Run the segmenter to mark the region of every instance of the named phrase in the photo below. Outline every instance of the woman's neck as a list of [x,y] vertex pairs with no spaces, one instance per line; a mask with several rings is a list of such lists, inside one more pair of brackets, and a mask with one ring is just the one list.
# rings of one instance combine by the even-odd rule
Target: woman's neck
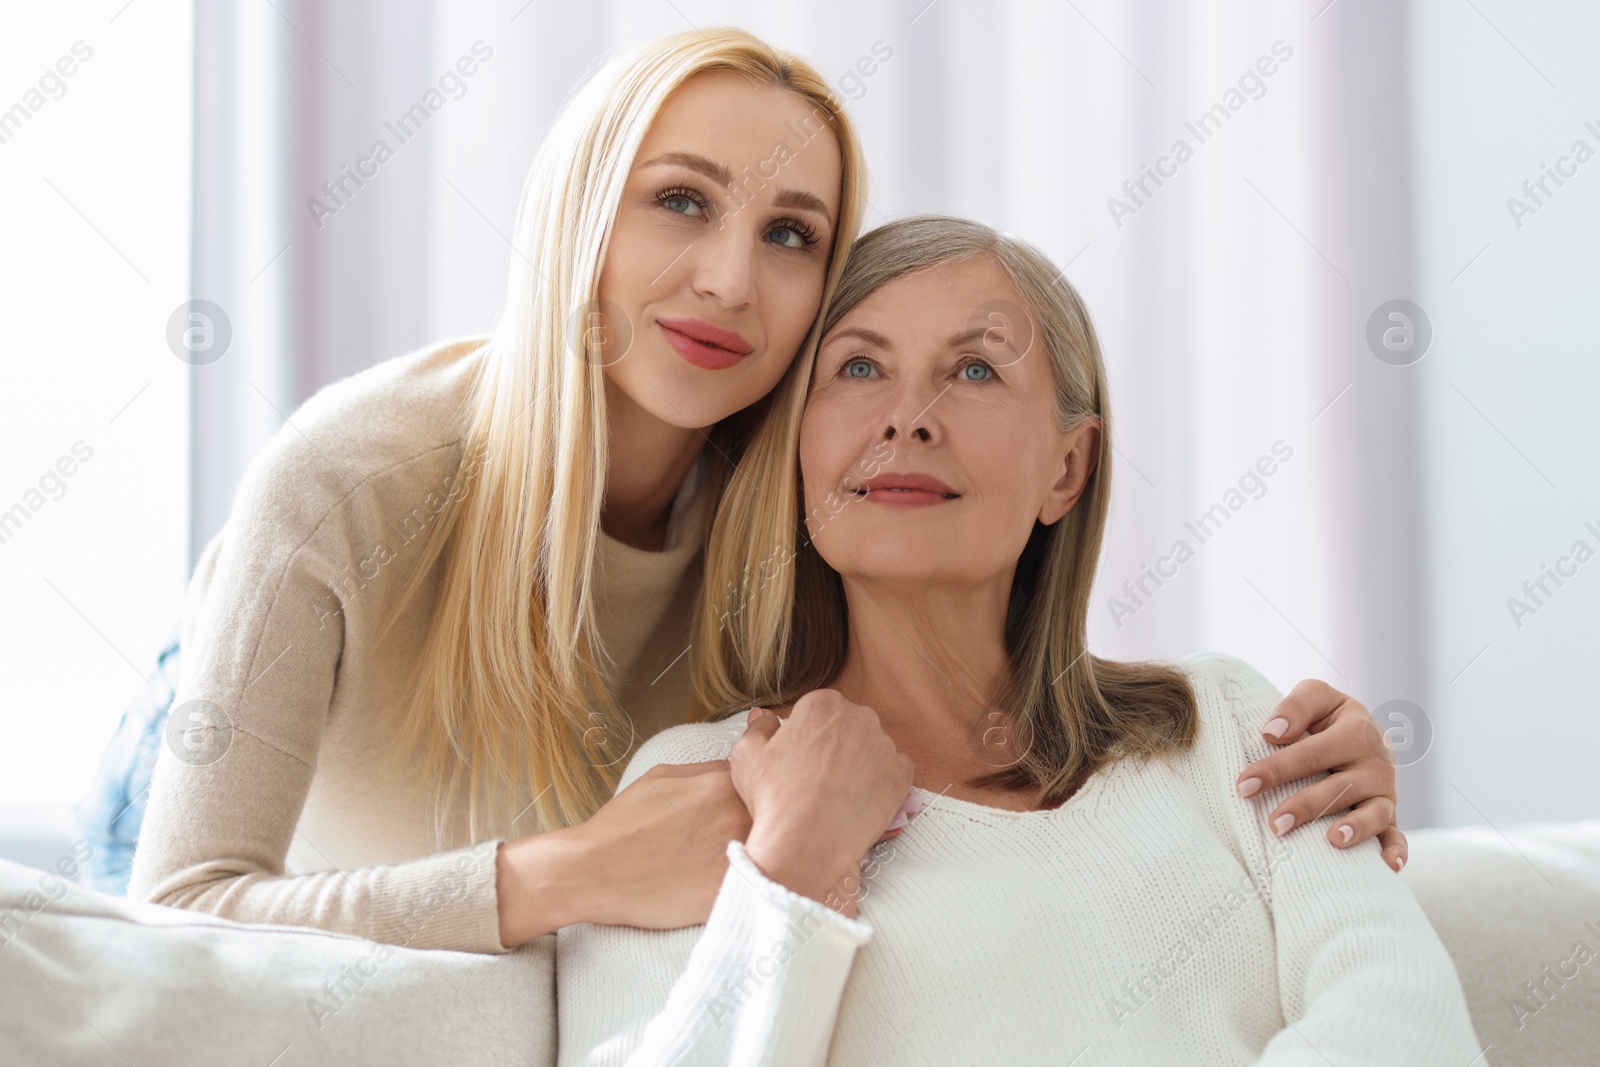
[[659,551],[664,547],[672,502],[707,440],[699,429],[671,426],[636,405],[607,380],[606,385],[608,435],[608,462],[601,516],[601,530],[614,539],[643,550]]
[[940,754],[954,774],[968,755],[979,763],[985,762],[980,748],[996,709],[991,705],[1008,678],[1009,662],[1005,647],[1004,624],[1010,581],[957,589],[879,584],[846,577],[844,584],[849,613],[849,643],[845,666],[832,685],[849,699],[877,710],[887,734],[916,759]]

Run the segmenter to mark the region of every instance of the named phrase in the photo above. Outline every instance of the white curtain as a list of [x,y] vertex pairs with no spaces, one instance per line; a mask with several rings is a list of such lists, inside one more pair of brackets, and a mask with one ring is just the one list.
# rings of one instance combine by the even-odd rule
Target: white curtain
[[[544,129],[574,85],[609,51],[694,25],[740,24],[808,57],[837,85],[863,127],[872,175],[870,224],[924,210],[973,216],[1036,243],[1062,265],[1094,313],[1111,376],[1117,470],[1115,500],[1092,619],[1095,651],[1125,659],[1221,648],[1248,659],[1284,688],[1316,675],[1376,706],[1392,698],[1419,700],[1428,679],[1422,610],[1414,379],[1368,348],[1367,319],[1381,303],[1410,296],[1404,8],[1368,0],[1198,5],[1153,0],[1050,3],[626,0],[580,5],[541,1],[198,3],[196,296],[219,302],[233,318],[235,356],[196,370],[193,552],[223,523],[241,467],[285,416],[322,384],[440,337],[486,329],[503,294],[509,232],[522,177]],[[476,58],[421,129],[402,142],[389,128],[465,57]],[[1433,814],[1426,761],[1401,771],[1406,825],[1427,825]],[[372,175],[334,199],[322,186],[362,167]],[[379,139],[393,158],[361,165]],[[1180,563],[1169,553],[1182,540],[1193,554]]]

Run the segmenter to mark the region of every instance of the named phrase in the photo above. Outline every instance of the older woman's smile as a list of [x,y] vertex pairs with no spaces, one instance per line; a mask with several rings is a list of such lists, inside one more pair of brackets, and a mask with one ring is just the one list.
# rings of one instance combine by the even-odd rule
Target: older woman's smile
[[858,498],[874,503],[901,506],[919,506],[942,503],[959,498],[960,494],[942,481],[932,476],[914,473],[900,474],[885,473],[874,477],[852,491]]

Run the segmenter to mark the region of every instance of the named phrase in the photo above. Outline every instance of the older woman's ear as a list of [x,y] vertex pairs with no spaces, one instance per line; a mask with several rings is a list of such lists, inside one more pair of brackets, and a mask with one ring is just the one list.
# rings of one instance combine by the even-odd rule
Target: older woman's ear
[[1059,475],[1042,505],[1038,518],[1045,525],[1053,524],[1069,512],[1082,494],[1091,474],[1097,469],[1101,437],[1099,417],[1089,416],[1073,429],[1062,434],[1062,442],[1065,448],[1059,468]]

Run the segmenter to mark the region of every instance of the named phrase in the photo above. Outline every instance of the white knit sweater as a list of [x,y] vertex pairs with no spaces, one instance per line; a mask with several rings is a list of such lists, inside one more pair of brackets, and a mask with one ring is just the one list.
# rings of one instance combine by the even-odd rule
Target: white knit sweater
[[[1115,1064],[1484,1065],[1453,964],[1408,889],[1384,864],[1375,841],[1341,851],[1326,844],[1327,817],[1275,838],[1264,822],[1278,798],[1253,803],[1236,797],[1232,783],[1245,764],[1267,753],[1257,727],[1281,696],[1258,672],[1232,656],[1205,653],[1173,662],[1190,675],[1199,707],[1200,735],[1192,750],[1163,760],[1118,763],[1099,773],[1058,809],[1018,813],[919,791],[928,806],[903,833],[868,856],[859,920],[850,920],[765,878],[734,841],[728,848],[730,867],[707,925],[663,932],[584,924],[558,934],[559,1062],[563,1065],[746,1065]],[[655,764],[725,758],[745,726],[744,714],[722,722],[671,727],[635,755],[622,787]]]

